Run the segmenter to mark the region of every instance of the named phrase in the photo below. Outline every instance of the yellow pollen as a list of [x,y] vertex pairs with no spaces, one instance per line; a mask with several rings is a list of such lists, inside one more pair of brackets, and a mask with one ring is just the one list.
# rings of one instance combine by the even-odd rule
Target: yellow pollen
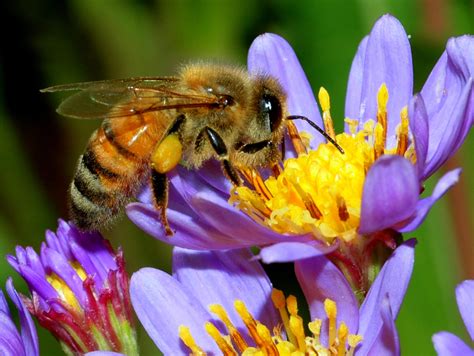
[[233,348],[231,344],[223,337],[219,331],[212,323],[208,322],[205,324],[205,328],[208,333],[214,340],[218,346],[225,356],[236,355],[237,355],[237,353]]
[[332,138],[334,139],[335,137],[335,132],[333,123],[332,118],[330,112],[330,98],[329,94],[325,88],[321,87],[318,94],[318,98],[320,103],[321,108],[323,112],[323,120],[326,133]]
[[382,126],[382,130],[380,131],[381,135],[375,137],[380,139],[379,146],[384,148],[386,147],[387,133],[387,127],[388,123],[387,118],[387,105],[389,97],[388,90],[384,82],[379,89],[377,96],[378,109],[377,112],[377,123]]
[[181,339],[186,346],[192,351],[191,355],[194,356],[202,356],[207,354],[196,344],[196,343],[190,332],[189,328],[182,325],[181,325],[178,330],[180,339]]
[[49,284],[55,289],[59,296],[62,301],[67,305],[73,309],[78,312],[82,312],[82,309],[77,299],[76,298],[74,293],[66,283],[55,273],[50,273],[46,278]]
[[271,356],[278,356],[278,350],[273,340],[270,332],[266,326],[260,323],[257,323],[257,332],[263,342],[263,349],[266,355]]
[[295,296],[291,295],[287,298],[287,307],[290,314],[291,315],[293,316],[298,315],[298,311],[297,300]]
[[214,314],[218,316],[221,321],[223,322],[227,329],[231,338],[240,352],[244,351],[248,346],[242,335],[240,333],[230,320],[226,312],[222,306],[218,304],[214,304],[209,306],[209,310]]
[[409,129],[408,108],[404,107],[400,113],[401,119],[400,125],[398,129],[397,142],[397,148],[396,153],[399,155],[404,156],[408,148],[409,140]]
[[[334,337],[331,336],[331,325],[335,325],[337,313],[336,303],[328,299],[323,303],[330,322],[329,328],[330,342],[327,347],[321,344],[320,339],[322,320],[317,319],[307,324],[312,335],[306,336],[303,320],[298,314],[297,302],[295,296],[290,296],[286,299],[281,291],[274,290],[272,294],[272,301],[280,308],[287,308],[291,315],[284,334],[280,328],[281,324],[274,328],[272,336],[267,326],[254,319],[243,302],[239,300],[234,301],[235,309],[246,326],[254,345],[247,345],[243,348],[237,347],[235,341],[231,336],[223,335],[212,322],[208,322],[203,326],[225,356],[243,355],[252,356],[303,356],[307,355],[322,356],[351,356],[362,339],[360,335],[350,334],[345,322],[341,322],[338,330]],[[179,330],[179,337],[191,351],[191,355],[205,355],[204,351],[196,343],[187,327],[180,325]],[[209,307],[227,326],[232,324],[222,306],[216,304]],[[285,339],[285,335],[294,335],[294,341]]]
[[344,356],[346,351],[346,342],[348,335],[349,331],[347,325],[343,322],[342,322],[338,330],[338,339],[337,352],[338,356]]
[[288,313],[286,308],[286,304],[285,297],[282,291],[274,288],[272,291],[271,297],[274,305],[279,312],[282,321],[284,325],[284,327],[287,331],[287,335],[290,342],[294,344],[296,344],[296,339],[291,330],[289,326],[289,318]]
[[290,318],[290,328],[292,332],[296,337],[299,351],[305,352],[306,348],[305,335],[303,323],[301,317],[293,315],[291,315]]
[[257,331],[257,323],[248,310],[245,305],[241,300],[236,300],[234,303],[234,307],[237,312],[246,326],[252,339],[256,342],[257,346],[260,348],[264,347],[264,342],[259,335]]
[[336,303],[333,301],[329,299],[325,299],[324,304],[325,311],[327,315],[329,322],[329,346],[333,346],[336,339],[336,326],[337,310]]
[[[60,297],[65,303],[78,312],[82,312],[82,308],[79,303],[74,293],[71,289],[58,275],[54,273],[49,273],[46,278],[52,287],[56,290]],[[81,280],[83,282],[87,278],[87,274],[79,263],[75,261],[69,261],[70,265],[75,271]]]

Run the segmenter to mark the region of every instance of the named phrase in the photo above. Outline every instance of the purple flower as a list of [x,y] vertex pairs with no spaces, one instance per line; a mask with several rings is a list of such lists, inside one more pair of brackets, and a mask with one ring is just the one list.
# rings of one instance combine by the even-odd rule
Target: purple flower
[[[419,94],[413,96],[413,77],[411,52],[408,37],[399,21],[390,15],[385,15],[376,22],[370,34],[362,40],[353,62],[349,77],[346,101],[346,132],[336,136],[333,132],[329,94],[321,88],[319,96],[323,114],[319,113],[312,91],[295,54],[288,43],[277,35],[265,34],[255,39],[249,51],[248,66],[251,73],[267,73],[278,78],[288,95],[288,114],[305,116],[326,129],[346,151],[344,155],[318,135],[307,136],[315,131],[305,122],[295,121],[301,137],[287,140],[287,158],[282,173],[264,180],[257,171],[246,177],[249,185],[234,189],[221,173],[217,164],[210,162],[199,171],[190,171],[180,167],[172,174],[168,217],[175,234],[170,238],[164,234],[159,215],[152,206],[149,190],[139,196],[140,202],[128,205],[127,213],[131,220],[146,232],[156,238],[180,247],[199,250],[239,248],[253,246],[264,246],[261,254],[265,261],[287,261],[341,250],[338,243],[350,243],[365,235],[363,250],[365,254],[378,240],[391,248],[396,246],[399,232],[413,231],[420,225],[433,205],[459,179],[460,169],[451,170],[440,179],[431,196],[420,199],[424,180],[437,170],[460,146],[472,126],[474,110],[472,84],[474,37],[464,36],[450,39],[444,52]],[[308,155],[302,154],[301,143],[309,149]],[[295,150],[291,144],[299,141],[300,148]]]
[[6,299],[2,291],[0,289],[0,354],[6,356],[35,356],[39,355],[39,350],[38,339],[36,329],[30,314],[24,304],[21,298],[14,288],[11,278],[9,278],[6,285],[6,290],[12,301],[18,310],[21,328],[19,333],[14,323],[8,307]]
[[43,242],[39,256],[31,247],[24,248],[19,245],[16,249],[16,256],[8,255],[7,259],[10,264],[23,278],[27,283],[31,294],[30,298],[24,297],[26,305],[42,326],[49,330],[61,343],[64,350],[71,354],[83,353],[96,350],[107,350],[124,352],[130,355],[137,354],[135,331],[132,322],[132,311],[129,295],[129,280],[125,270],[122,252],[115,253],[109,243],[97,232],[81,232],[71,224],[59,220],[59,225],[56,233],[50,231],[46,231],[46,242]]
[[[456,291],[456,296],[458,307],[465,325],[471,338],[471,343],[474,342],[474,280],[466,280],[457,286]],[[433,343],[438,355],[442,356],[461,355],[474,355],[474,350],[455,335],[444,331],[438,333],[433,336]]]
[[[357,347],[356,354],[381,353],[397,354],[399,349],[398,338],[394,323],[410,279],[414,260],[414,239],[401,245],[387,261],[360,308],[356,296],[342,273],[327,258],[319,257],[296,262],[295,267],[297,276],[309,306],[312,320],[308,325],[310,333],[305,332],[303,319],[299,316],[296,298],[292,296],[285,299],[282,292],[274,289],[261,266],[248,250],[210,251],[195,251],[175,248],[173,258],[173,275],[151,268],[144,268],[134,274],[131,280],[131,297],[134,308],[142,324],[159,349],[166,355],[181,353],[229,354],[225,350],[234,350],[238,353],[263,350],[285,354],[298,350],[309,352],[311,348],[328,351],[330,356],[339,344],[345,354]],[[328,345],[335,347],[329,352]]]

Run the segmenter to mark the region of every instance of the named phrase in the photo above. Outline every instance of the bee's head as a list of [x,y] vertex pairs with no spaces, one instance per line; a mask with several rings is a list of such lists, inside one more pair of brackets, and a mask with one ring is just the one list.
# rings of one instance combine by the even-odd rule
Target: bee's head
[[279,160],[281,157],[279,146],[283,138],[285,127],[285,118],[287,114],[286,95],[283,89],[276,79],[268,76],[255,76],[253,84],[252,97],[250,101],[252,110],[248,123],[247,128],[238,142],[235,147],[237,155],[238,161],[252,167],[261,166],[266,166]]

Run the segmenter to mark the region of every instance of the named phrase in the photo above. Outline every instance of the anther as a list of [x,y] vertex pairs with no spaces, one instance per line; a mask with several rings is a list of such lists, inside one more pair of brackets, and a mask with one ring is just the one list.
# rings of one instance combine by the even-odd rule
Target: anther
[[257,323],[249,312],[242,300],[235,300],[234,305],[235,309],[243,321],[246,326],[248,330],[250,335],[257,345],[260,348],[264,346],[264,343],[257,331]]
[[337,307],[335,302],[329,299],[325,299],[324,304],[325,311],[329,321],[329,347],[333,346],[336,338],[336,323],[337,311]]
[[309,323],[308,322],[308,327],[312,334],[314,339],[317,344],[320,344],[320,336],[321,332],[322,320],[321,319],[317,319],[313,321]]
[[377,112],[377,122],[381,124],[383,129],[383,134],[382,139],[383,137],[382,146],[384,147],[386,146],[387,130],[387,106],[389,95],[387,87],[384,82],[379,89],[377,96],[378,109]]
[[231,338],[240,352],[243,352],[248,346],[242,335],[240,333],[230,320],[226,312],[222,306],[218,304],[213,304],[209,306],[209,310],[219,318],[223,322],[227,329]]
[[345,200],[342,196],[338,195],[336,199],[337,199],[338,213],[340,220],[343,221],[343,222],[348,220],[349,218],[349,214],[347,208],[347,206]]
[[290,342],[294,344],[296,344],[296,339],[292,332],[291,331],[289,325],[289,318],[288,313],[286,309],[286,304],[285,297],[282,291],[274,288],[272,291],[271,296],[274,305],[278,310],[286,331],[287,332],[287,336]]
[[397,154],[401,156],[404,156],[406,151],[407,151],[408,145],[408,135],[409,127],[408,108],[405,106],[401,111],[400,116],[401,114],[401,121],[398,132],[397,149]]
[[207,354],[196,344],[194,339],[192,336],[189,328],[182,325],[180,326],[179,327],[179,336],[180,338],[183,342],[192,352],[191,356],[203,356]]
[[299,351],[304,352],[306,351],[306,346],[304,328],[302,318],[296,315],[291,315],[290,318],[290,328],[297,340],[298,347]]
[[338,338],[337,355],[340,356],[344,356],[346,352],[346,340],[348,336],[349,331],[347,325],[343,322],[342,322],[338,330]]
[[264,347],[263,347],[265,355],[270,356],[277,356],[279,355],[278,350],[275,344],[272,339],[271,333],[270,332],[266,326],[260,323],[257,323],[257,332],[260,337],[263,341],[264,345]]
[[323,112],[323,119],[325,130],[328,134],[334,141],[335,137],[335,132],[332,118],[330,112],[330,99],[329,94],[325,88],[321,87],[318,94],[318,98],[320,103],[321,108]]
[[212,323],[208,322],[205,324],[205,328],[207,332],[213,339],[216,343],[221,351],[222,351],[223,355],[228,356],[233,355],[237,356],[238,354],[237,353],[229,343],[221,334],[217,328]]
[[360,335],[358,335],[350,334],[348,337],[349,351],[348,349],[347,356],[353,356],[355,350],[358,345],[363,339],[364,338]]

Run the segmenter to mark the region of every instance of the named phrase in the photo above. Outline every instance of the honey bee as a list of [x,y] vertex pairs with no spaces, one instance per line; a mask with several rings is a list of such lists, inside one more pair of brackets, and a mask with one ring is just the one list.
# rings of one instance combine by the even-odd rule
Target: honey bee
[[103,119],[101,126],[92,134],[84,152],[79,158],[76,171],[70,187],[70,215],[74,223],[82,230],[96,230],[108,224],[138,192],[142,185],[149,181],[155,207],[161,211],[161,220],[167,235],[173,234],[166,217],[168,198],[168,183],[167,174],[179,164],[191,169],[198,169],[206,160],[215,159],[220,161],[224,175],[235,185],[243,184],[237,170],[243,167],[253,168],[269,167],[283,158],[279,147],[282,142],[286,127],[287,118],[303,118],[288,116],[285,92],[277,80],[267,75],[251,75],[239,67],[198,63],[183,67],[176,77],[144,77],[60,85],[47,88],[41,92],[77,91],[62,102],[56,111],[61,115],[81,119]]

